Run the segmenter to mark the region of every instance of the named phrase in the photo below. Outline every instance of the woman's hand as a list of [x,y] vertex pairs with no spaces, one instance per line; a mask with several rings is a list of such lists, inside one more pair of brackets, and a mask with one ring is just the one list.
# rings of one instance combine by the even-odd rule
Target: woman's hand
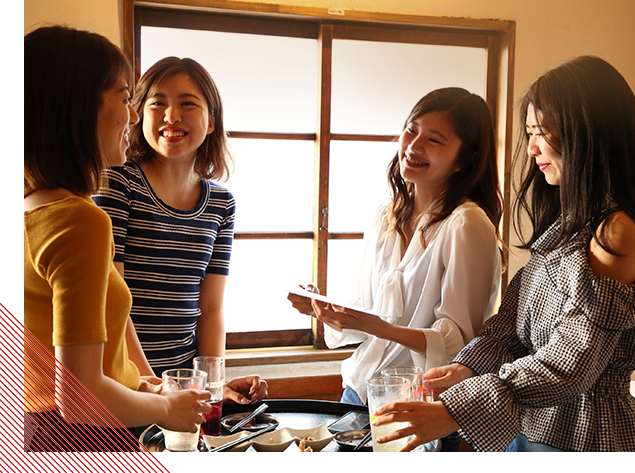
[[352,309],[335,306],[331,304],[327,304],[316,300],[312,300],[312,306],[315,313],[315,317],[322,322],[339,331],[346,329],[357,330],[372,334],[376,334],[375,328],[380,324],[386,324],[379,317],[368,314]]
[[378,408],[376,412],[377,417],[371,423],[376,426],[386,425],[395,422],[410,422],[410,426],[382,436],[376,439],[376,443],[385,443],[413,435],[413,439],[404,446],[400,451],[410,451],[420,445],[449,435],[460,428],[441,401],[431,403],[418,401],[407,402],[389,403]]
[[[291,302],[293,307],[300,312],[306,315],[314,316],[310,298],[291,293],[288,293],[287,299]],[[299,287],[306,291],[319,294],[319,291],[317,287],[311,283],[305,286],[299,285]]]
[[159,395],[167,402],[167,407],[164,419],[157,423],[163,428],[174,431],[196,433],[199,425],[203,423],[204,419],[202,414],[211,412],[212,406],[205,402],[211,398],[211,394],[207,391],[201,391],[190,389],[187,390],[164,392]]
[[423,375],[423,386],[426,391],[432,395],[434,401],[438,400],[439,395],[450,387],[464,380],[476,375],[476,373],[466,366],[459,363],[454,363],[449,365],[432,368]]
[[136,391],[143,392],[159,394],[162,390],[162,380],[153,375],[151,376],[140,376],[140,383],[139,387]]
[[249,376],[233,379],[227,383],[224,389],[223,397],[224,401],[229,401],[241,404],[257,403],[266,397],[268,384],[265,380],[261,380],[257,374]]

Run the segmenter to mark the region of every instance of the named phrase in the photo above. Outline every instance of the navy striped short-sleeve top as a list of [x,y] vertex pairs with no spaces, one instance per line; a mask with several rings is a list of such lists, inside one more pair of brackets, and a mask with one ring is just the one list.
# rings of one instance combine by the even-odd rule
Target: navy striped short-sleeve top
[[192,360],[197,355],[196,326],[199,314],[199,285],[207,273],[228,275],[234,229],[235,202],[231,192],[209,180],[201,179],[203,190],[201,199],[194,209],[184,211],[167,206],[154,192],[140,167],[133,163],[125,163],[124,166],[108,168],[108,187],[101,190],[93,200],[111,216],[115,243],[115,261],[124,262],[125,278],[133,297],[131,316],[144,352],[157,377],[166,369],[192,367]]

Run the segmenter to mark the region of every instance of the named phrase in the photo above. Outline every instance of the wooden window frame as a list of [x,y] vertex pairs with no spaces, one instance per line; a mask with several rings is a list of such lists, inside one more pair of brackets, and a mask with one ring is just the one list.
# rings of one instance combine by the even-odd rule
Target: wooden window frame
[[[487,51],[486,100],[493,113],[496,134],[501,187],[504,203],[501,231],[504,242],[509,245],[510,226],[509,221],[510,174],[512,126],[514,52],[515,46],[515,21],[456,18],[335,10],[324,8],[218,0],[150,0],[146,1],[124,0],[124,52],[134,65],[136,80],[139,76],[139,50],[141,25],[161,26],[317,39],[319,47],[319,63],[318,120],[316,133],[273,133],[228,131],[230,137],[252,139],[306,140],[315,142],[315,191],[312,232],[236,232],[235,240],[310,238],[313,242],[312,278],[322,293],[326,293],[328,240],[363,238],[363,234],[356,232],[335,233],[328,231],[330,141],[393,141],[395,136],[378,135],[336,134],[330,131],[331,59],[333,39],[364,40],[479,47]],[[313,345],[317,348],[325,348],[323,325],[313,318],[312,329],[232,333],[227,334],[227,349]],[[506,288],[508,275],[503,273],[502,290]]]

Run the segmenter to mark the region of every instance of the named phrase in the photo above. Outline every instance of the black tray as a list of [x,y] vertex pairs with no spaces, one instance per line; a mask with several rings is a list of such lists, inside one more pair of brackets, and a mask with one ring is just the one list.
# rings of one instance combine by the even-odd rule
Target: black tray
[[[288,400],[267,399],[263,400],[269,407],[265,412],[278,418],[280,423],[278,429],[287,427],[297,429],[309,429],[323,424],[327,427],[349,411],[368,412],[368,408],[364,406],[330,401],[308,400]],[[152,425],[141,434],[140,441],[150,452],[164,451],[163,432],[158,426]],[[240,412],[251,412],[261,404],[252,405],[242,405],[231,403],[223,403],[223,416]],[[323,450],[328,451],[339,451],[339,445],[333,441]],[[230,435],[226,429],[222,428],[221,435]]]

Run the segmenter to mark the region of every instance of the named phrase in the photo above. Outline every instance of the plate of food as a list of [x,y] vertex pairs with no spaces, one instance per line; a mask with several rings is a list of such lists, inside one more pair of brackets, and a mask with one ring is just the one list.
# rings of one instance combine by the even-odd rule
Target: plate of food
[[252,440],[252,444],[255,450],[261,452],[278,452],[285,451],[294,441],[298,446],[300,451],[312,451],[316,452],[320,451],[333,439],[334,435],[330,433],[324,424],[317,427],[309,429],[298,429],[284,428],[273,432],[265,433]]
[[[238,439],[250,435],[250,432],[246,431],[241,431],[232,435],[224,436],[214,436],[204,435],[202,436],[205,443],[206,447],[210,450]],[[250,441],[246,441],[229,449],[228,451],[233,452],[243,452],[248,449],[251,443]]]
[[[359,443],[370,431],[369,429],[360,429],[358,430],[349,430],[340,432],[335,435],[334,439],[341,448],[345,450],[353,450]],[[372,451],[372,440],[369,440],[367,444],[358,451]]]
[[[267,414],[260,414],[243,426],[242,425],[241,430],[254,431],[260,430],[271,425],[278,425],[279,421],[277,417]],[[228,430],[247,416],[251,414],[250,412],[239,412],[241,413],[236,413],[225,416],[221,419],[221,426]]]

